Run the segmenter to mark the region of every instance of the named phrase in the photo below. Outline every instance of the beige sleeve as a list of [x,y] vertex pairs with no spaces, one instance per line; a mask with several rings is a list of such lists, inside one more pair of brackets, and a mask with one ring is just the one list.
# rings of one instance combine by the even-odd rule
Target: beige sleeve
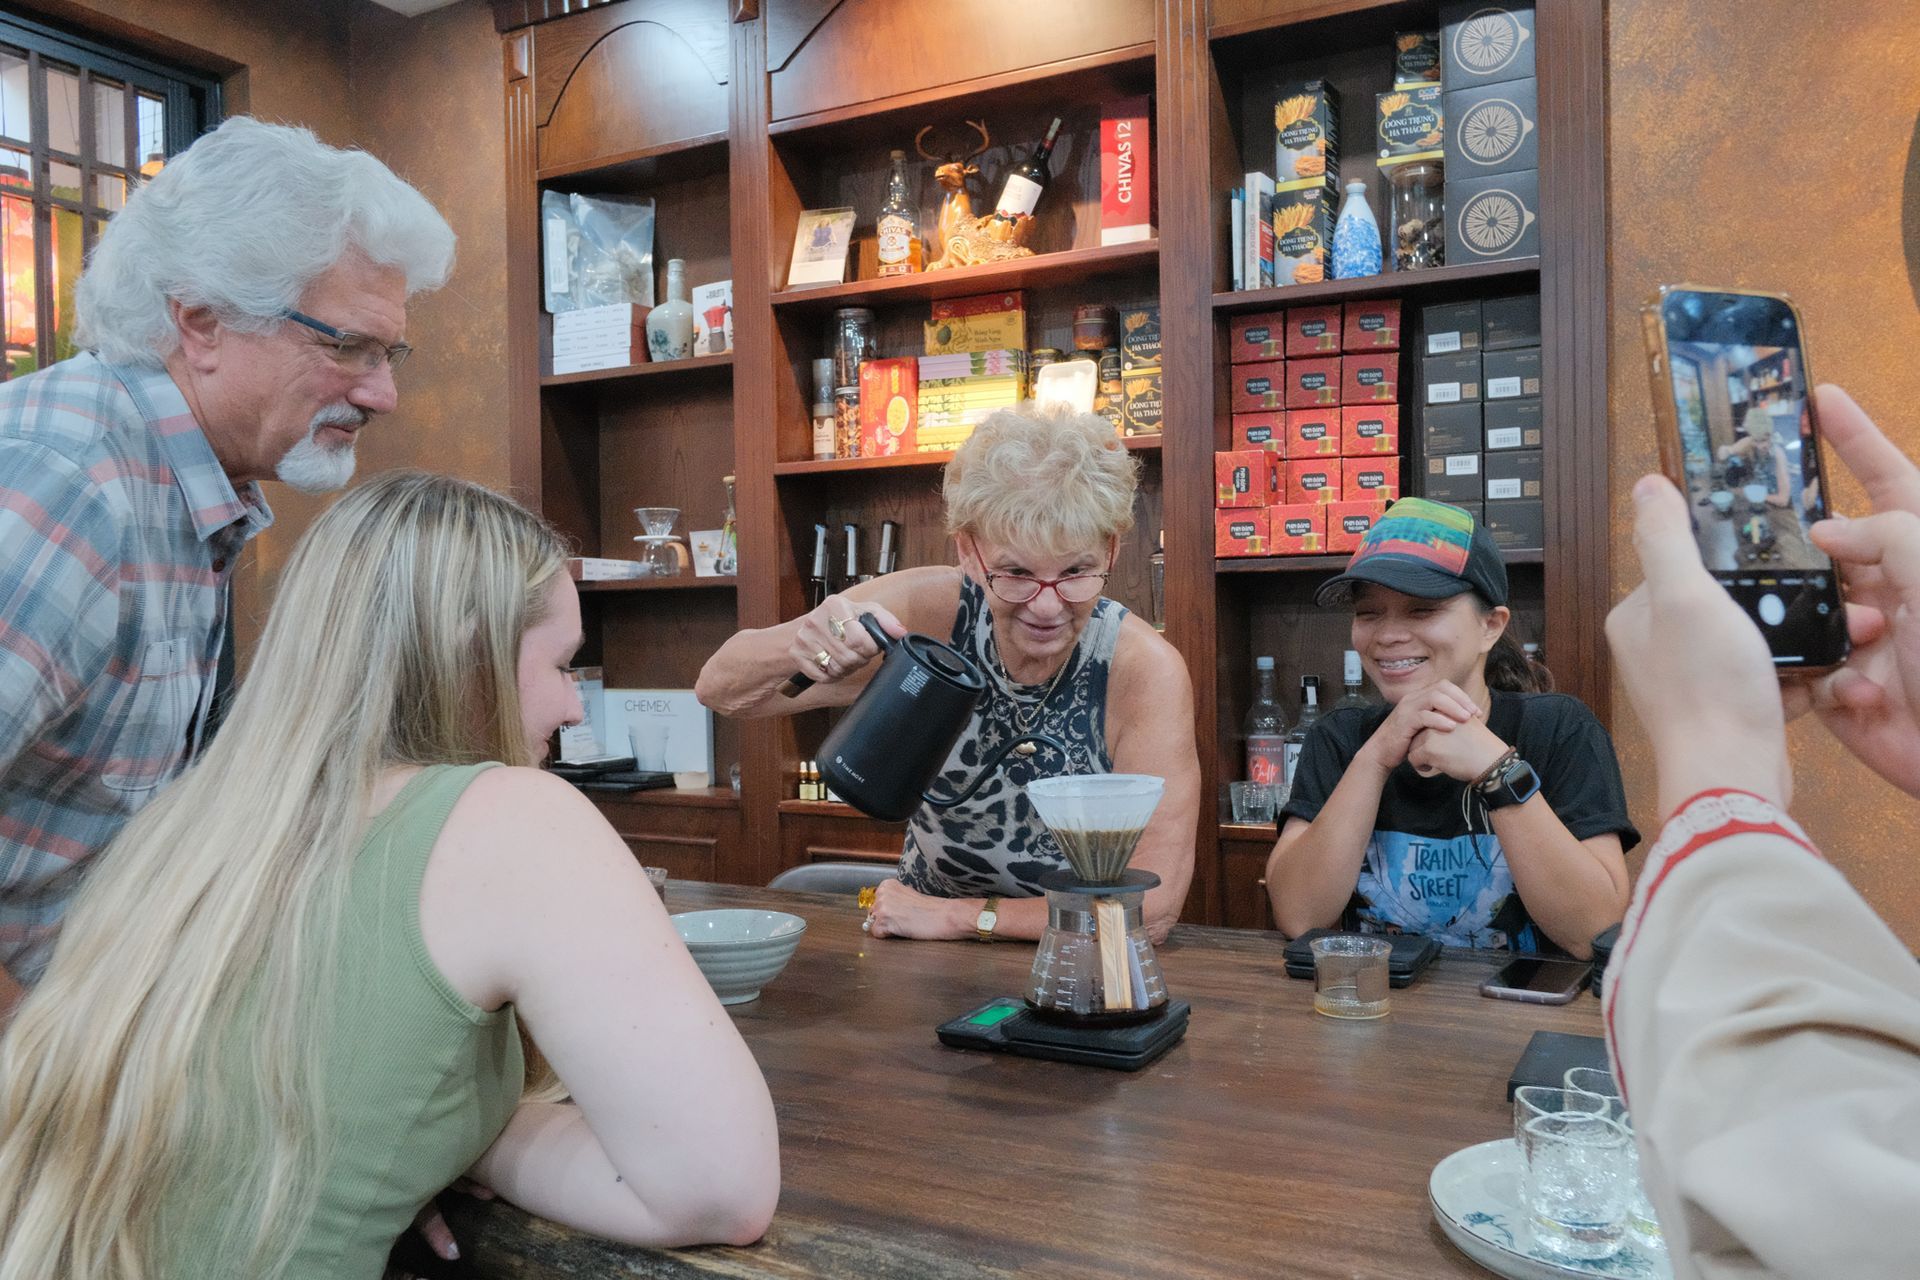
[[1920,965],[1845,879],[1819,856],[1792,822],[1756,797],[1720,792],[1695,799],[1671,820],[1648,860],[1606,977],[1607,1034],[1633,1117],[1645,1183],[1670,1245],[1677,1277],[1886,1277],[1920,1275],[1914,1244],[1920,1237]]

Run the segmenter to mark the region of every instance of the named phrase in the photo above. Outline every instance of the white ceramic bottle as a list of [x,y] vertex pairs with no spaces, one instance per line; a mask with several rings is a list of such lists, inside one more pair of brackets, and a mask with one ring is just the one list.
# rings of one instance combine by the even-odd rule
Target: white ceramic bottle
[[688,299],[684,259],[669,259],[667,266],[667,301],[653,308],[648,314],[645,322],[649,359],[656,362],[691,358],[694,326],[693,309]]

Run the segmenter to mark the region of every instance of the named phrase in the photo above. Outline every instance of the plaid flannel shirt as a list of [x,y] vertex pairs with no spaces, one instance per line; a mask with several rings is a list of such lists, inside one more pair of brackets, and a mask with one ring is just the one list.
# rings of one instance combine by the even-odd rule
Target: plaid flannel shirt
[[236,493],[178,388],[164,370],[110,365],[84,354],[0,387],[0,967],[0,1017],[40,974],[83,867],[189,758],[211,702],[234,562],[246,543],[273,521],[257,484]]

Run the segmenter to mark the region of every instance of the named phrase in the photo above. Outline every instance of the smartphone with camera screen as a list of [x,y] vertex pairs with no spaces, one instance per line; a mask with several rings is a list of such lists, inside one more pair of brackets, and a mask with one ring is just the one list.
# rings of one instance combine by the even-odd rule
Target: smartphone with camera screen
[[1545,1004],[1563,1004],[1571,1002],[1588,981],[1592,967],[1588,962],[1553,958],[1519,957],[1504,965],[1495,976],[1485,981],[1480,988],[1482,994],[1490,997]]
[[1847,655],[1849,644],[1839,578],[1830,559],[1811,542],[1810,528],[1828,515],[1825,469],[1799,314],[1786,296],[1731,288],[1668,285],[1642,310],[1663,470],[1687,497],[1699,550],[1707,569],[1754,621],[1769,645],[1777,672],[1816,671],[1838,666]]

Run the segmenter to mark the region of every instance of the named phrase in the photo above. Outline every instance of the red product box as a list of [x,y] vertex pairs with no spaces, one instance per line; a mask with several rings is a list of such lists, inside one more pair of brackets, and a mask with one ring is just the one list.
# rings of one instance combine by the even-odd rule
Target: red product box
[[1341,306],[1335,304],[1326,306],[1290,308],[1286,313],[1286,354],[1288,358],[1326,354],[1337,354],[1341,351],[1342,328]]
[[1284,465],[1286,472],[1285,496],[1281,501],[1288,505],[1307,504],[1322,504],[1341,500],[1343,475],[1341,459],[1336,458],[1288,460]]
[[1231,389],[1230,409],[1235,413],[1283,408],[1288,387],[1285,361],[1274,361],[1234,365],[1230,367]]
[[1277,455],[1262,449],[1216,453],[1216,508],[1245,508],[1270,506],[1278,498],[1278,481],[1277,468],[1281,465]]
[[1272,361],[1284,358],[1286,335],[1285,314],[1282,310],[1234,316],[1230,322],[1230,363],[1237,364],[1259,361]]
[[861,457],[879,457],[915,453],[917,446],[917,393],[918,361],[913,358],[866,360],[859,369],[860,403]]
[[1343,438],[1341,409],[1333,408],[1290,410],[1286,415],[1285,448],[1287,458],[1305,458],[1319,456],[1337,456],[1341,454]]
[[1277,410],[1272,412],[1232,415],[1232,450],[1237,451],[1262,449],[1284,457],[1287,450],[1286,422],[1288,414]]
[[1240,510],[1216,510],[1215,539],[1215,557],[1263,556],[1268,554],[1269,508],[1263,507]]
[[1348,353],[1397,349],[1401,346],[1400,329],[1401,304],[1396,298],[1346,303],[1344,309],[1343,348]]
[[1340,497],[1348,501],[1370,498],[1391,502],[1399,497],[1401,461],[1398,456],[1380,456],[1376,457],[1350,457],[1343,459]]
[[1326,503],[1275,506],[1268,509],[1270,555],[1318,554],[1324,550],[1326,526],[1325,517]]
[[1339,405],[1342,380],[1342,359],[1339,355],[1288,360],[1285,371],[1285,408],[1297,409]]
[[1353,405],[1342,408],[1342,454],[1349,456],[1390,455],[1399,453],[1399,405]]
[[1396,350],[1348,355],[1342,359],[1341,404],[1390,404],[1398,401],[1399,354]]
[[1100,244],[1105,245],[1146,241],[1153,237],[1152,213],[1151,148],[1148,98],[1134,97],[1106,104],[1101,124],[1101,201]]
[[1350,553],[1358,550],[1365,535],[1384,514],[1387,504],[1383,501],[1362,499],[1337,501],[1326,505],[1326,550],[1331,553]]

